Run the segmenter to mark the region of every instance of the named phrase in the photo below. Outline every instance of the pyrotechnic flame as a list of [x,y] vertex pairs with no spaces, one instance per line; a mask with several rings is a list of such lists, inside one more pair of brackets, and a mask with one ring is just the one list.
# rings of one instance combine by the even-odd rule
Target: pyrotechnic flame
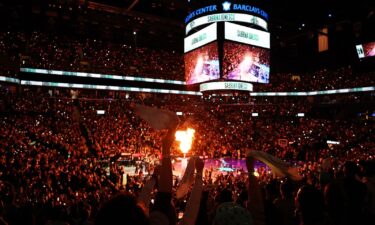
[[176,139],[176,140],[180,142],[180,148],[182,153],[184,154],[188,153],[191,148],[193,139],[194,137],[195,130],[190,128],[189,128],[185,131],[177,131],[175,135]]

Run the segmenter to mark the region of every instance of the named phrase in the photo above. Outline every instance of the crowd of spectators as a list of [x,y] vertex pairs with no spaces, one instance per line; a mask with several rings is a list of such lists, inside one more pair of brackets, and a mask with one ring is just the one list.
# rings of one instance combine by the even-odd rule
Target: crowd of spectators
[[306,91],[329,90],[344,88],[350,88],[361,87],[374,86],[375,74],[374,72],[357,72],[350,66],[347,66],[334,69],[321,69],[314,72],[304,73],[279,73],[270,75],[270,80],[269,84],[264,85],[264,84],[255,86],[257,91]]
[[106,41],[89,38],[75,38],[42,32],[33,32],[29,33],[21,32],[2,32],[0,35],[0,53],[4,59],[8,59],[2,64],[7,65],[13,65],[12,69],[6,68],[1,69],[15,73],[19,67],[26,67],[72,71],[76,71],[100,73],[159,78],[180,80],[184,80],[183,63],[183,56],[172,51],[149,49],[141,46],[135,47],[133,40],[122,43],[114,43]]
[[[147,96],[141,99],[132,95],[122,99],[106,99],[72,98],[62,91],[58,94],[24,90],[20,96],[1,88],[1,98],[0,155],[1,205],[0,212],[1,224],[92,224],[106,201],[123,191],[138,196],[148,176],[142,173],[150,174],[158,160],[154,163],[147,163],[147,169],[130,175],[117,159],[124,154],[140,154],[144,160],[158,159],[161,153],[164,131],[155,131],[132,111],[132,103],[141,101],[145,104],[182,113],[180,129],[190,127],[196,130],[192,153],[209,158],[244,158],[247,150],[260,150],[285,160],[297,166],[303,177],[302,181],[296,182],[286,179],[276,179],[265,167],[258,168],[258,179],[264,192],[265,224],[313,224],[305,221],[313,220],[314,224],[371,224],[374,215],[374,163],[375,147],[373,139],[374,128],[372,120],[352,119],[335,119],[295,118],[296,114],[302,112],[309,114],[312,106],[306,105],[306,99],[271,102],[262,102],[255,104],[226,104],[225,100],[169,95]],[[213,176],[213,168],[206,168],[203,178],[204,187],[197,224],[219,224],[216,208],[219,203],[234,202],[245,208],[248,196],[246,184],[248,176],[245,170]],[[174,201],[176,214],[183,212],[186,205],[186,199]],[[175,143],[171,149],[172,157],[183,156]],[[338,141],[339,145],[327,145],[326,140]],[[252,117],[253,112],[261,113],[262,117]],[[96,110],[105,110],[105,115],[98,115]],[[255,220],[258,213],[251,211]],[[305,199],[300,196],[305,193]]]
[[[34,31],[30,33],[22,32],[0,32],[0,51],[1,75],[6,76],[13,76],[19,72],[20,67],[26,67],[72,71],[92,72],[97,73],[125,75],[181,80],[185,80],[184,58],[182,54],[171,50],[152,49],[134,45],[134,40],[129,40],[123,43],[116,43],[89,38],[75,38],[67,36]],[[259,84],[255,86],[255,91],[303,91],[326,90],[370,86],[374,86],[375,76],[375,72],[358,72],[349,65],[344,67],[333,69],[322,69],[314,72],[302,73],[273,73],[271,67],[271,72],[268,84]],[[223,73],[228,73],[227,69],[231,67],[224,63],[227,68]],[[258,56],[261,63],[263,56]]]
[[[251,98],[247,95],[220,96],[206,93],[202,96],[155,95],[95,90],[96,95],[85,95],[76,90],[59,89],[47,90],[22,86],[7,87],[0,85],[0,225],[100,225],[104,224],[221,225],[375,225],[375,160],[374,111],[366,102],[373,103],[373,93],[332,95],[313,97]],[[185,71],[194,71],[194,58],[188,63],[191,68],[185,68],[183,54],[169,49],[154,49],[142,46],[137,41],[137,34],[122,42],[58,33],[38,31],[26,32],[0,31],[0,76],[19,77],[21,67],[157,78],[175,80],[185,80]],[[223,77],[232,79],[251,74],[256,78],[247,81],[269,81],[269,84],[255,84],[254,92],[310,91],[375,86],[375,72],[359,72],[350,65],[332,69],[321,69],[313,72],[297,73],[273,73],[272,68],[268,78],[269,62],[269,51],[227,42],[224,50]],[[192,149],[186,156],[194,158],[193,181],[173,175],[172,166],[184,160],[178,144],[173,142],[176,126],[180,129],[193,128],[195,132]],[[155,130],[134,112],[134,102],[180,113],[180,123],[166,130]],[[314,117],[317,101],[334,105],[340,101],[353,108],[359,105],[367,110],[365,117]],[[297,168],[302,180],[293,180],[290,175],[279,176],[267,166],[247,154],[254,150],[272,155]],[[212,159],[219,161],[229,160],[246,161],[246,169],[224,170],[203,165]],[[87,1],[55,0],[48,7],[70,8],[85,6]],[[201,69],[203,74],[218,75],[217,64],[210,64],[208,55],[215,53],[210,49]],[[190,183],[183,198],[177,197],[184,182]],[[243,66],[239,52],[251,57]],[[45,9],[32,8],[32,13],[43,14]],[[124,24],[134,25],[135,19]],[[112,97],[97,97],[101,94]],[[306,116],[297,117],[300,112]]]

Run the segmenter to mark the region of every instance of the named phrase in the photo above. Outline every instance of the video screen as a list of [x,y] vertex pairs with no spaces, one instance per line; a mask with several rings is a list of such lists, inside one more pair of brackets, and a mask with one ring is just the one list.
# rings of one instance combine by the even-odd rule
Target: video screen
[[187,84],[194,84],[203,82],[211,80],[219,79],[220,77],[219,59],[217,42],[213,42],[185,54],[185,78]]
[[232,42],[224,42],[224,53],[222,66],[223,72],[223,78],[230,80],[238,80],[252,82],[265,83],[269,83],[270,63],[270,50],[261,48],[249,45]]
[[368,43],[360,45],[357,46],[357,51],[359,58],[371,57],[375,56],[375,42],[370,42],[372,43]]

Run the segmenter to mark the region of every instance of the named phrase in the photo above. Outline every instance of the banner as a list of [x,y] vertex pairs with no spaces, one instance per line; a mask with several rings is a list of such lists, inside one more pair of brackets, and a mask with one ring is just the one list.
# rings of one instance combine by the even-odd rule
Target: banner
[[266,30],[268,30],[268,24],[265,20],[261,18],[256,16],[238,13],[216,13],[218,14],[214,14],[201,17],[194,20],[186,25],[186,34],[188,34],[191,30],[195,28],[206,24],[218,22],[229,21],[247,23],[251,24],[256,25]]
[[249,92],[253,91],[253,85],[249,83],[241,82],[212,82],[208,83],[204,83],[200,85],[200,90],[201,92],[205,91],[218,90],[232,90],[249,91]]
[[261,31],[256,29],[250,28],[232,23],[226,22],[225,23],[225,39],[238,42],[261,47],[269,49],[270,47],[270,34],[269,32]]
[[185,53],[209,43],[217,39],[217,24],[215,23],[211,25],[189,36],[184,39],[184,53]]

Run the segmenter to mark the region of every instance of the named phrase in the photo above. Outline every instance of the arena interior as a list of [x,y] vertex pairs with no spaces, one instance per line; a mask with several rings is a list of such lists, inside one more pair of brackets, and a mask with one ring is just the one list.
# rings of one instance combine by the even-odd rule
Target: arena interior
[[0,225],[278,225],[375,225],[375,2],[370,0],[354,1],[235,0],[5,0],[0,3]]

